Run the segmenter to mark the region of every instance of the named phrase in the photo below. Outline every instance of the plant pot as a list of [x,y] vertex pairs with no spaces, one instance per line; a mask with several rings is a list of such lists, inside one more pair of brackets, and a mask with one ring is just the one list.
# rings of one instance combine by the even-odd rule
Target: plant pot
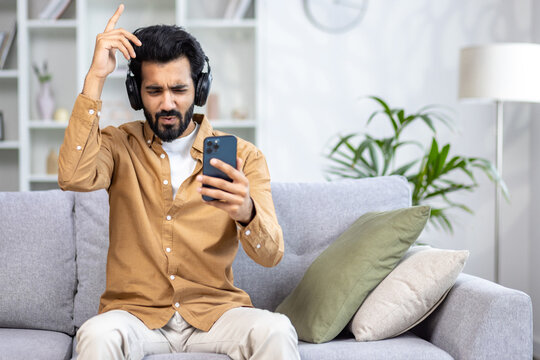
[[40,83],[40,88],[37,97],[37,107],[40,119],[48,120],[52,119],[53,113],[54,113],[55,105],[54,95],[52,91],[50,82]]

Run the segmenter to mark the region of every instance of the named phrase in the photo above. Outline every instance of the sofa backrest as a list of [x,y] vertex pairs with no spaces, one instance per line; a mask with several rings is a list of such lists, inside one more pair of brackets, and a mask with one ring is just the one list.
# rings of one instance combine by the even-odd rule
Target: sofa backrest
[[285,246],[284,256],[279,264],[272,268],[265,268],[257,264],[248,257],[241,247],[233,265],[235,285],[244,290],[249,294],[255,307],[274,311],[277,306],[296,286],[311,263],[326,248],[360,216],[369,211],[384,211],[411,206],[411,193],[407,180],[398,176],[389,177],[370,178],[320,183],[272,183],[272,193],[278,219],[283,231]]
[[[296,285],[302,277],[306,269],[319,254],[362,214],[371,211],[382,211],[410,206],[411,193],[407,182],[403,177],[394,176],[322,183],[272,183],[272,192],[278,219],[284,233],[285,255],[279,264],[273,268],[264,268],[248,258],[240,246],[233,268],[236,285],[247,291],[256,307],[273,310]],[[100,297],[105,288],[105,274],[108,243],[108,197],[105,190],[75,194],[75,233],[77,253],[78,286],[74,308],[74,323],[79,328],[85,320],[97,313]]]
[[75,247],[73,239],[73,215],[74,197],[73,193],[65,193],[59,190],[30,192],[4,192],[0,194],[0,328],[24,328],[60,331],[70,335],[74,335],[73,312],[73,296],[76,290],[76,280]]

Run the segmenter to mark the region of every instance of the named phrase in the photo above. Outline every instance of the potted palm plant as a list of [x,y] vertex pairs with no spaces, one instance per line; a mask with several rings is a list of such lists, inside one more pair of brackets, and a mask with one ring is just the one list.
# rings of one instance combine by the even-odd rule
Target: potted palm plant
[[[472,191],[479,186],[476,177],[477,172],[483,173],[492,181],[501,185],[503,194],[507,199],[508,193],[506,186],[492,163],[484,158],[450,155],[451,144],[442,144],[437,140],[435,123],[440,122],[452,129],[453,122],[444,107],[436,105],[428,105],[413,113],[408,114],[403,108],[392,108],[381,98],[373,96],[367,98],[375,102],[381,107],[368,116],[367,125],[374,121],[387,121],[393,129],[393,135],[386,137],[378,137],[365,133],[354,133],[337,136],[337,140],[327,153],[330,164],[325,170],[329,181],[338,178],[360,178],[389,175],[400,175],[406,177],[412,188],[412,205],[430,205],[432,209],[430,223],[449,232],[453,232],[452,222],[448,214],[448,209],[457,208],[473,214],[469,207],[451,199],[450,194],[462,191]],[[411,124],[419,122],[428,127],[432,133],[430,144],[426,144],[413,140],[403,140],[403,133]],[[420,156],[396,168],[396,159],[406,147],[415,146],[420,149]],[[456,180],[458,172],[465,175],[465,180]]]

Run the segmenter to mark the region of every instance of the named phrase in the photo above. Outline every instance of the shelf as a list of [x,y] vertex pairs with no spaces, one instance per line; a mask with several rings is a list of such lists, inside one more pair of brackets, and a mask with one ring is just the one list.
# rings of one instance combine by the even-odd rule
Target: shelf
[[30,176],[30,181],[32,182],[51,183],[57,183],[58,181],[58,175],[56,174],[35,174]]
[[0,149],[15,150],[19,149],[19,142],[17,141],[11,141],[7,140],[9,141],[0,141]]
[[217,119],[219,120],[210,120],[211,125],[215,128],[252,128],[256,127],[256,121],[254,120],[250,120],[246,119],[246,120],[223,119],[222,119]]
[[198,20],[190,20],[186,22],[186,27],[189,28],[244,28],[255,28],[257,24],[255,19],[200,19]]
[[77,21],[72,19],[61,19],[59,20],[28,20],[28,28],[32,30],[53,29],[76,29],[77,25]]
[[0,78],[11,79],[17,79],[18,77],[18,70],[13,69],[10,69],[6,70],[0,70]]
[[52,120],[33,120],[29,122],[29,128],[34,129],[64,129],[66,128],[68,124],[67,122],[63,123],[59,123],[55,122]]

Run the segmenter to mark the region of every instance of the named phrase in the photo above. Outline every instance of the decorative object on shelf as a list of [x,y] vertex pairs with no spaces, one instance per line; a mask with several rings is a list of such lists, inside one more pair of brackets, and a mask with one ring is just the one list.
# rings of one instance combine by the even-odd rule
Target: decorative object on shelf
[[228,4],[225,10],[224,17],[226,19],[241,19],[245,17],[250,5],[252,2],[252,0],[229,0]]
[[248,113],[245,109],[239,108],[235,108],[231,113],[231,117],[236,120],[243,120],[247,119],[248,115]]
[[6,63],[8,54],[9,54],[11,48],[16,34],[17,24],[15,20],[12,26],[11,31],[7,32],[0,32],[0,69],[3,69]]
[[[416,113],[406,114],[405,109],[391,108],[384,100],[371,95],[369,99],[376,101],[381,108],[373,112],[367,120],[367,126],[373,120],[386,119],[390,124],[394,132],[392,136],[380,138],[374,137],[366,133],[354,133],[343,136],[339,135],[337,142],[326,156],[335,164],[327,168],[328,180],[333,180],[332,176],[339,178],[361,178],[388,175],[404,175],[412,186],[412,205],[431,205],[430,223],[449,232],[453,232],[452,223],[447,214],[449,209],[456,208],[473,214],[471,209],[464,204],[458,203],[448,198],[452,193],[464,190],[472,191],[479,186],[473,170],[479,169],[492,181],[500,185],[507,197],[506,186],[492,163],[483,158],[458,156],[449,157],[450,144],[439,146],[436,136],[435,121],[440,121],[452,129],[452,120],[447,114],[442,106],[432,105],[425,106]],[[417,141],[402,140],[403,131],[412,124],[425,124],[433,133],[429,147]],[[398,154],[405,153],[410,159],[410,152],[400,150],[406,145],[415,145],[420,149],[421,155],[396,169],[395,164]],[[455,180],[458,173],[466,174],[468,181],[462,182]],[[353,144],[352,139],[360,137],[361,141],[357,145]]]
[[[518,102],[529,102],[536,103],[540,102],[540,69],[538,65],[540,61],[540,44],[524,43],[503,43],[481,46],[469,47],[461,50],[460,60],[459,99],[487,99],[495,102],[496,108],[496,158],[497,170],[502,176],[503,164],[503,102],[509,101]],[[500,236],[500,222],[501,218],[500,209],[501,189],[497,185],[495,197],[495,272],[494,281],[499,283],[499,258]]]
[[208,119],[213,120],[219,119],[219,95],[215,93],[210,93],[208,97],[207,104],[207,115]]
[[53,148],[51,148],[48,154],[47,159],[46,170],[47,174],[58,174],[58,152]]
[[39,15],[39,19],[59,19],[60,17],[65,11],[71,2],[71,0],[49,0],[48,4],[42,10]]
[[303,0],[303,6],[305,14],[311,23],[321,30],[330,33],[343,33],[348,31],[361,22],[364,17],[367,10],[368,0]]
[[69,119],[70,115],[69,111],[65,108],[61,108],[61,107],[56,109],[53,115],[53,120],[58,123],[67,123]]
[[4,141],[5,140],[4,127],[3,113],[0,110],[0,141]]
[[43,119],[48,120],[52,119],[53,111],[54,113],[55,103],[54,96],[51,87],[51,83],[52,75],[48,71],[47,67],[47,63],[45,60],[42,72],[35,63],[33,67],[40,84],[40,88],[37,97],[37,106],[40,118]]

